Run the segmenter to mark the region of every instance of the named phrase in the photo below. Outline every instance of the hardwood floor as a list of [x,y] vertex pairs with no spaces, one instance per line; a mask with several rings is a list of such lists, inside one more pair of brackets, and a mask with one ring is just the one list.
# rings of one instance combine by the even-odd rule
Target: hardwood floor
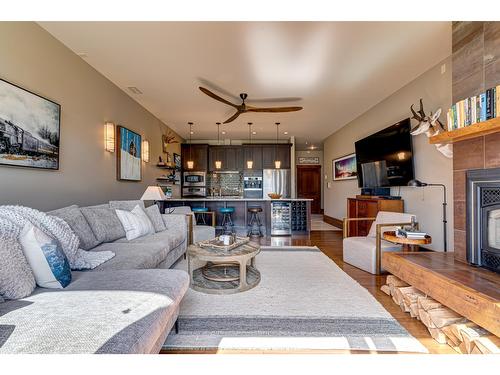
[[[429,352],[434,354],[441,353],[457,354],[454,350],[447,345],[439,344],[431,338],[425,326],[417,320],[410,317],[409,314],[402,312],[400,308],[392,300],[392,299],[380,290],[380,286],[385,283],[385,276],[376,276],[344,263],[342,259],[342,231],[314,231],[308,236],[278,237],[260,239],[260,244],[270,246],[317,246],[343,270],[371,293],[384,307],[392,316],[427,348]],[[306,353],[334,353],[349,354],[368,353],[363,351],[309,351]],[[222,353],[241,354],[264,354],[267,352],[255,351],[226,351]],[[297,351],[285,353],[297,354]],[[188,352],[175,352],[177,354],[186,353]],[[204,353],[215,353],[210,351]],[[200,352],[189,352],[191,354]],[[380,353],[370,353],[373,354],[382,354]]]

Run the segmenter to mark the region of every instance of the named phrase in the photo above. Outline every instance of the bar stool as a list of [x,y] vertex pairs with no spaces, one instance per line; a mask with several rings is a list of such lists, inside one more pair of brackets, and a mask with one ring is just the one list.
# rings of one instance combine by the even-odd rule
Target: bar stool
[[250,220],[248,224],[248,229],[247,236],[256,236],[263,237],[263,232],[262,234],[261,228],[262,224],[260,218],[259,213],[263,211],[261,207],[248,207],[248,211],[251,215]]
[[[220,207],[219,212],[223,215],[223,219],[221,224],[222,228],[223,226],[224,234],[230,234],[234,233],[234,224],[232,220],[232,213],[234,213],[235,209],[234,207]],[[230,227],[229,229],[227,228]]]
[[198,222],[198,218],[200,218],[201,223],[204,225],[206,225],[205,217],[205,213],[209,212],[207,207],[192,207],[191,209],[195,216],[197,220],[197,224]]

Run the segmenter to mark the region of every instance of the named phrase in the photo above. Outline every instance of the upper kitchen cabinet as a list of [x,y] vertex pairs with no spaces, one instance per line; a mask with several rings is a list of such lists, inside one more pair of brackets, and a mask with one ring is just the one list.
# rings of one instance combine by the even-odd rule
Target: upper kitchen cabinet
[[263,161],[262,157],[263,155],[262,146],[258,145],[244,145],[243,148],[243,169],[247,170],[247,161],[252,159],[253,163],[253,170],[259,170],[263,169]]
[[[243,148],[239,146],[209,146],[209,160],[208,171],[241,171],[243,168]],[[222,165],[220,169],[217,169],[215,163],[217,161],[221,161]]]
[[188,160],[193,160],[195,166],[190,170],[199,171],[207,171],[208,165],[208,144],[181,144],[181,154],[182,166],[183,170],[188,170],[187,163]]
[[273,145],[271,144],[262,146],[262,151],[263,169],[275,169],[275,160],[281,160],[281,169],[291,169],[291,159],[290,155],[291,145],[289,144],[285,144]]

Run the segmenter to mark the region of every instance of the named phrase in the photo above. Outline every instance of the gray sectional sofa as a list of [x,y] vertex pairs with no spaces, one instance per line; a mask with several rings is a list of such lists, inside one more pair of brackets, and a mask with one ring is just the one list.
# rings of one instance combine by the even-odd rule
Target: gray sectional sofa
[[115,201],[105,205],[82,208],[72,206],[47,213],[64,219],[80,239],[81,247],[89,251],[113,251],[116,256],[91,271],[72,271],[72,283],[64,289],[50,289],[36,288],[33,294],[23,299],[0,302],[0,353],[158,353],[177,318],[180,303],[189,285],[189,275],[183,271],[169,269],[186,251],[188,243],[188,227],[185,215],[156,215],[157,223],[153,222],[157,233],[128,241],[114,220],[107,221],[99,228],[92,218],[101,213],[109,214],[111,208],[132,209],[137,204],[144,205],[141,201]]

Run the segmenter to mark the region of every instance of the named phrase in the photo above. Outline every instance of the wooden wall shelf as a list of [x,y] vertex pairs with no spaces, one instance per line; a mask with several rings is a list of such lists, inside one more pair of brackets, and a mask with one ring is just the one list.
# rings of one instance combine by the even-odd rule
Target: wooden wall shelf
[[462,128],[451,131],[441,133],[428,139],[431,144],[441,144],[452,143],[465,140],[482,136],[493,133],[500,132],[500,117],[498,117],[482,122],[478,123]]

